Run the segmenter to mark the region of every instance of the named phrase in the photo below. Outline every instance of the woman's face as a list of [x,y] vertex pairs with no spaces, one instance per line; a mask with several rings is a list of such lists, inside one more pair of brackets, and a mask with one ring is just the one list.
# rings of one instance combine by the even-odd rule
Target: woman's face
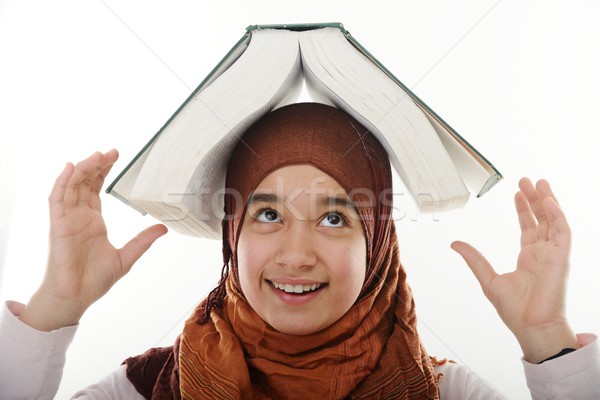
[[365,279],[366,265],[366,241],[359,216],[348,196],[335,180],[320,170],[310,165],[296,165],[282,168],[268,175],[258,186],[251,196],[244,219],[238,243],[237,254],[240,284],[247,301],[262,319],[278,331],[288,334],[303,335],[314,333],[328,327],[344,315],[357,300]]

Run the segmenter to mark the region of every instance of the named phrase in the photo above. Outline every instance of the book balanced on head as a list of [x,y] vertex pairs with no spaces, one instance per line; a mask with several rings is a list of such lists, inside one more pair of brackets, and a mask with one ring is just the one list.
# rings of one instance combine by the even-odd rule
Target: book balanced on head
[[142,212],[150,214],[178,232],[220,240],[225,174],[229,158],[244,131],[265,113],[295,101],[304,81],[313,100],[340,108],[358,120],[378,138],[386,150],[394,168],[420,209],[424,211],[442,211],[463,207],[472,192],[481,196],[503,177],[476,149],[457,133],[358,43],[340,23],[248,26],[244,35],[158,132],[151,139],[108,188],[107,192]]

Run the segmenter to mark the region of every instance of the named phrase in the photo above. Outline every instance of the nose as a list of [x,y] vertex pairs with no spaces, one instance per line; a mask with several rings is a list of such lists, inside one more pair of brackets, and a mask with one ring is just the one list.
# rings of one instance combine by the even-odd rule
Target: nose
[[315,265],[317,261],[317,256],[315,246],[314,234],[311,228],[308,224],[296,223],[286,229],[284,233],[280,237],[277,244],[277,249],[275,255],[275,261],[279,264],[286,267],[295,269],[308,268]]

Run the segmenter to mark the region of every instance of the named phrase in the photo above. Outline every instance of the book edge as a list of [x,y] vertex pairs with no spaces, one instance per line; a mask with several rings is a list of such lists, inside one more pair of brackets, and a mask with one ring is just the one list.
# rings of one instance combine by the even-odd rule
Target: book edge
[[247,31],[226,54],[202,81],[191,93],[154,135],[146,143],[142,148],[107,187],[105,191],[108,194],[114,195],[122,201],[131,206],[137,209],[135,206],[121,196],[116,196],[115,187],[121,179],[139,159],[151,146],[155,142],[165,129],[175,118],[185,106],[187,104],[198,94],[215,75],[227,61],[231,55],[237,51],[242,46],[249,42],[251,34]]
[[375,57],[364,47],[360,43],[356,38],[346,31],[346,38],[351,43],[361,52],[366,56],[384,72],[410,96],[417,104],[434,118],[458,141],[466,146],[470,151],[493,171],[493,175],[502,178],[502,175],[496,167],[468,141],[455,130],[411,90],[405,85],[392,73]]

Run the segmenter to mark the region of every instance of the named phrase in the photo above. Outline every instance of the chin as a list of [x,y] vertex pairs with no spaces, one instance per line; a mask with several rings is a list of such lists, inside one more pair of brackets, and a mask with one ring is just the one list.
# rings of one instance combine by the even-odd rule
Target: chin
[[312,334],[317,332],[325,328],[325,327],[318,325],[311,325],[304,323],[296,321],[292,323],[285,321],[281,321],[272,323],[268,322],[275,330],[284,334],[290,335],[303,336]]

